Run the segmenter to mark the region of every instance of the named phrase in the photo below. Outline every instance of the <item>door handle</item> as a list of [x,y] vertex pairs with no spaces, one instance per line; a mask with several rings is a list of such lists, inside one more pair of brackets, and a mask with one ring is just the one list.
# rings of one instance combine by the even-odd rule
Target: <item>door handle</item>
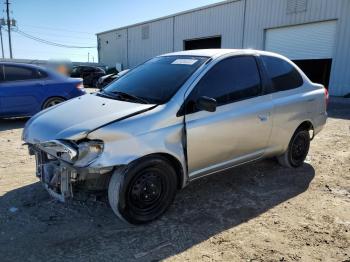
[[260,120],[260,121],[264,122],[268,120],[268,116],[266,115],[258,115],[258,117]]
[[306,101],[308,102],[312,102],[316,100],[315,98],[311,98]]

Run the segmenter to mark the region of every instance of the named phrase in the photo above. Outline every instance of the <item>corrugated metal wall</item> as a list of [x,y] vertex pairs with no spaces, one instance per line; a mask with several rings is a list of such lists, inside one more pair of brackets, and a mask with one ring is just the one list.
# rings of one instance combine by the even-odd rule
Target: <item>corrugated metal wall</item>
[[127,46],[127,28],[122,30],[112,31],[98,36],[98,52],[99,62],[108,66],[114,67],[117,62],[121,63],[125,66],[127,63],[128,58],[127,51],[128,47]]
[[[339,96],[350,93],[350,74],[348,73],[350,66],[350,0],[305,0],[301,1],[293,0],[236,0],[218,4],[213,6],[201,8],[191,12],[183,13],[162,19],[122,29],[99,34],[100,41],[99,62],[112,66],[117,62],[122,62],[125,67],[132,67],[156,55],[173,51],[183,50],[183,40],[222,35],[222,48],[247,48],[264,49],[265,33],[267,29],[280,27],[329,20],[337,20],[337,29],[330,83],[330,94]],[[122,34],[120,38],[116,38],[118,34]],[[144,26],[149,27],[147,32]]]
[[310,0],[306,1],[306,11],[288,13],[287,5],[288,0],[247,0],[246,19],[245,25],[244,48],[264,49],[265,35],[266,29],[328,20],[337,20],[337,29],[334,54],[333,59],[330,83],[330,94],[338,96],[350,93],[350,74],[347,72],[350,67],[350,53],[349,49],[350,43],[350,0]]
[[115,66],[117,62],[122,63],[125,67],[127,64],[128,56],[127,51],[128,47],[127,46],[127,28],[122,30],[117,30],[102,34],[98,36],[98,46],[99,62],[103,64],[111,67]]
[[342,96],[350,93],[350,0],[342,0],[343,5],[339,5],[338,8],[340,12],[340,16],[338,21],[338,25],[336,39],[336,47],[334,51],[334,58],[332,68],[330,83],[330,91],[331,95]]
[[222,36],[222,48],[242,48],[243,27],[244,1],[237,1],[226,4],[208,8],[201,10],[176,16],[175,19],[175,26],[174,43],[175,51],[183,50],[183,41],[189,39],[193,39],[214,36]]
[[165,53],[172,52],[173,48],[173,18],[166,19],[154,22],[128,28],[128,51],[129,67],[133,67],[157,55]]

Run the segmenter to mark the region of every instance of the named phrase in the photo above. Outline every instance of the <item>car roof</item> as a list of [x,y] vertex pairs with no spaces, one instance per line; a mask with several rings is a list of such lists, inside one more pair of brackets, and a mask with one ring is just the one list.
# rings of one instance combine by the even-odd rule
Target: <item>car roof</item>
[[100,67],[91,65],[76,65],[72,67],[75,68],[97,68],[102,69]]
[[0,62],[0,65],[18,66],[20,66],[28,68],[36,69],[47,70],[43,67],[38,65],[30,64],[23,63],[9,62]]
[[196,50],[181,51],[177,52],[169,53],[161,55],[162,56],[201,56],[213,58],[213,59],[227,54],[239,55],[250,54],[260,54],[272,56],[281,57],[283,57],[275,53],[264,51],[252,49],[198,49]]

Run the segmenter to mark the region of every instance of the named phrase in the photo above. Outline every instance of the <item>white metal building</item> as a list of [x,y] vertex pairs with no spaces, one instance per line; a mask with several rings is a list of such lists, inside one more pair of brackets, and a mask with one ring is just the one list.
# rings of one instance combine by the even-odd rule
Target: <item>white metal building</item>
[[124,69],[133,67],[156,55],[176,51],[203,48],[251,48],[278,52],[288,57],[297,63],[313,81],[322,83],[328,87],[331,95],[338,96],[343,96],[350,93],[350,0],[231,0],[136,24],[103,32],[97,34],[99,58],[99,63],[114,67],[116,63],[121,63]]

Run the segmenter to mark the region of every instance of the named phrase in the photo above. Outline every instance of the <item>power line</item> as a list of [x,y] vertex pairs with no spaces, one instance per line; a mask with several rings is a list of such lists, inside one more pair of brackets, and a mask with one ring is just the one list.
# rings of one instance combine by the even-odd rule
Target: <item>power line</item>
[[79,31],[69,30],[61,28],[47,27],[43,26],[27,25],[22,25],[21,23],[21,26],[28,27],[39,28],[44,30],[48,30],[53,31],[51,30],[59,31],[70,32],[74,33],[87,34],[96,34],[93,32],[89,32]]
[[[56,37],[48,35],[32,34],[31,32],[27,31],[25,31],[25,33],[35,37],[38,38],[45,39],[43,40],[60,43],[62,41],[63,41],[65,45],[69,45],[88,46],[92,46],[96,44],[96,40],[94,40],[90,39],[90,41],[88,40],[75,41],[71,41],[71,39],[75,39],[74,37],[56,36]],[[17,30],[18,29],[12,29],[13,32]],[[62,38],[67,38],[67,40],[65,39]],[[78,38],[77,40],[79,40]]]
[[[26,52],[27,53],[44,54],[64,55],[75,56],[86,56],[86,51],[81,50],[77,50],[77,52],[82,52],[80,53],[73,53],[67,52],[69,53],[62,51],[64,52],[51,51],[39,50],[25,49],[19,48],[15,48],[15,50],[20,51]],[[91,51],[90,52],[91,54]]]
[[44,37],[46,36],[50,37],[51,36],[63,38],[81,39],[97,40],[96,39],[95,34],[90,37],[85,37],[69,35],[57,34],[53,33],[55,34],[44,32],[35,31],[29,30],[25,30],[26,33],[30,33],[39,34],[41,38],[43,35]]
[[41,43],[58,47],[67,48],[87,49],[97,48],[95,47],[97,46],[80,46],[70,45],[59,43],[58,43],[51,41],[28,34],[18,29],[14,30],[13,31],[21,35],[30,39]]

